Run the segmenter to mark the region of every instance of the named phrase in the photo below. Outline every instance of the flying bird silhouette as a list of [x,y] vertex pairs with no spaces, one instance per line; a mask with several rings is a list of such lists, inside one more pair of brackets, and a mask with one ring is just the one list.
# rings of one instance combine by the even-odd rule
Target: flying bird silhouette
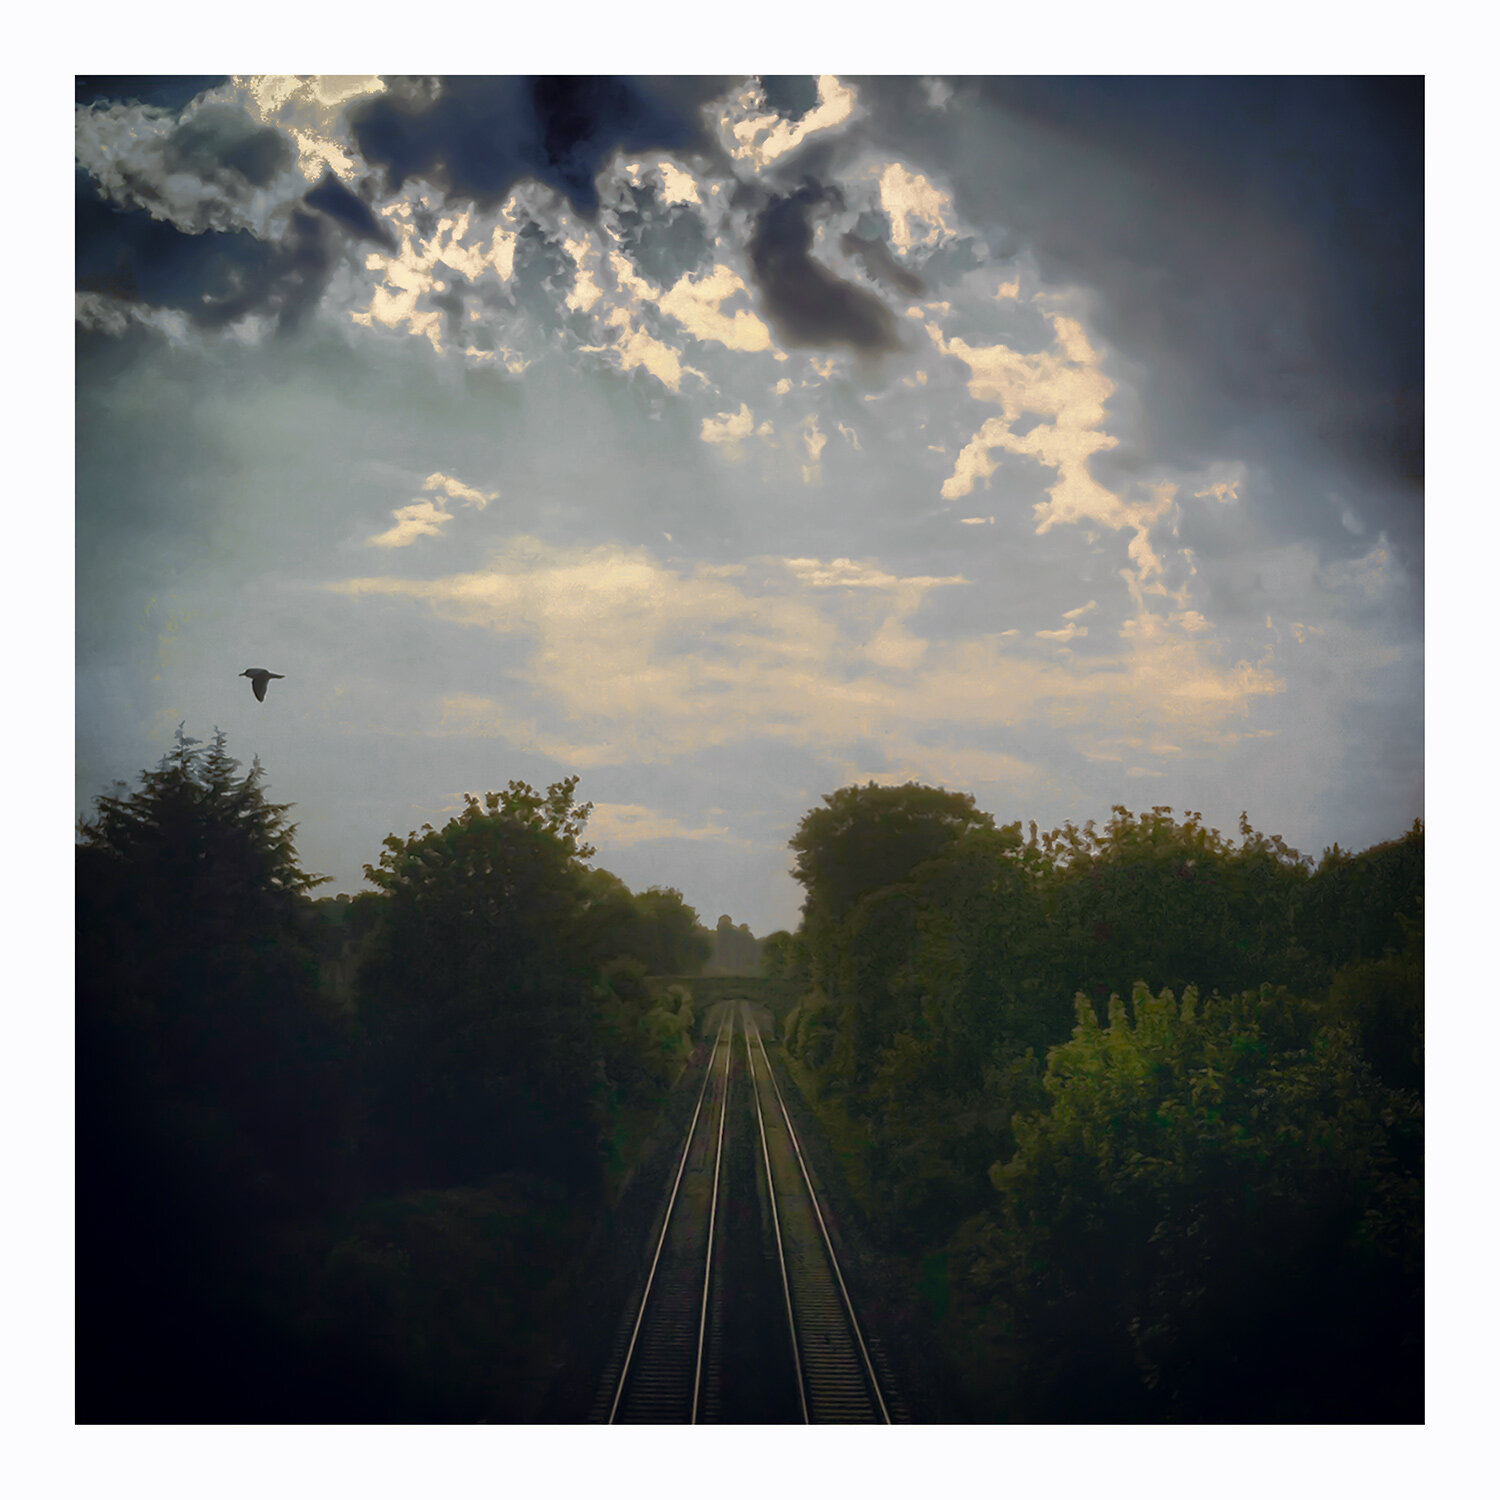
[[251,679],[251,684],[257,701],[264,701],[269,679],[282,679],[284,675],[272,672],[265,669],[256,668],[244,670],[240,675]]

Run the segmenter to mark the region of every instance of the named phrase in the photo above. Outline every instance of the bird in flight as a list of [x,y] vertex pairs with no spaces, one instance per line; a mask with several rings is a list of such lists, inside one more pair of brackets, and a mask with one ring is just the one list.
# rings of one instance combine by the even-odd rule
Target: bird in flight
[[269,679],[280,679],[285,675],[272,672],[262,668],[245,669],[240,675],[251,679],[251,684],[257,701],[264,701]]

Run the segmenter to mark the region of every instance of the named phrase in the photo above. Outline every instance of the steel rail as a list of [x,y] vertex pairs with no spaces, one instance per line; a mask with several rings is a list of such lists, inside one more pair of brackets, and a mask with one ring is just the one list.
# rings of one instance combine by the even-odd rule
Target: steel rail
[[805,1424],[811,1421],[808,1404],[802,1361],[777,1201],[770,1149],[767,1139],[759,1089],[756,1085],[754,1054],[749,1041],[754,1021],[747,1016],[745,1024],[745,1038],[751,1076],[751,1092],[754,1099],[767,1183],[767,1193],[771,1210],[773,1232],[779,1265],[802,1419]]
[[[890,1425],[891,1419],[870,1354],[856,1315],[803,1153],[794,1127],[758,1029],[747,1007],[743,1008],[747,1050],[752,1033],[761,1054],[796,1161],[818,1224],[829,1265],[837,1284],[843,1307],[860,1354],[865,1377],[879,1409],[881,1421]],[[774,1182],[769,1182],[770,1193],[774,1203],[775,1191]],[[794,1328],[794,1350],[798,1347]],[[767,1165],[769,1178],[770,1163],[768,1154]]]
[[703,1287],[694,1375],[691,1423],[696,1425],[699,1406],[704,1345],[707,1328],[715,1229],[723,1153],[724,1132],[729,1102],[729,1078],[733,1052],[733,1008],[730,1008],[728,1024],[730,1029],[729,1045],[725,1050],[724,1091],[720,1106],[713,1183],[710,1199],[709,1221],[703,1273]]
[[[630,1339],[615,1384],[615,1395],[609,1405],[609,1424],[613,1424],[630,1378],[630,1370],[655,1283],[655,1277],[670,1230],[682,1181],[697,1133],[697,1126],[714,1072],[714,1065],[709,1060],[687,1130],[666,1206],[644,1290],[640,1295],[640,1306],[630,1330]],[[735,1015],[731,1009],[724,1017],[714,1038],[714,1053],[724,1040],[724,1032],[729,1032],[729,1046],[724,1052],[724,1093],[718,1112],[718,1154],[714,1162],[714,1200],[718,1198],[718,1171],[723,1153],[724,1116],[729,1112],[729,1059],[733,1052],[733,1022]],[[703,1301],[697,1333],[697,1359],[693,1372],[693,1421],[697,1422],[697,1401],[703,1357],[703,1334],[708,1316],[708,1272],[714,1250],[711,1208],[709,1215],[708,1249],[703,1264]]]

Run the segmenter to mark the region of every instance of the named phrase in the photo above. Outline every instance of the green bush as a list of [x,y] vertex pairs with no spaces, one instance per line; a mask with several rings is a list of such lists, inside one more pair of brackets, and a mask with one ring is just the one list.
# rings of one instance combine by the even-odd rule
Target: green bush
[[1040,1420],[1420,1420],[1421,1193],[1419,1104],[1381,1084],[1345,1027],[1319,1027],[1316,1006],[1269,988],[1201,1005],[1190,988],[1180,1002],[1137,985],[1130,1006],[1112,997],[1106,1026],[1080,995],[1073,1039],[1051,1051],[1044,1083],[1050,1108],[1015,1120],[1017,1151],[990,1171],[1001,1202],[961,1235],[965,1316],[983,1327],[967,1357],[1004,1387],[1013,1412]]

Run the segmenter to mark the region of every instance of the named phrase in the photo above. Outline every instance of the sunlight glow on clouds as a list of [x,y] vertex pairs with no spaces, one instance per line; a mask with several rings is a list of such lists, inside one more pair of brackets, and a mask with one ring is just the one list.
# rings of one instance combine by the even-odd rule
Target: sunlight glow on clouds
[[675,817],[639,804],[595,802],[588,824],[588,838],[600,846],[620,846],[663,839],[678,839],[724,841],[730,834],[729,828],[721,823],[706,822],[695,826],[686,824]]
[[721,311],[722,305],[735,295],[747,295],[746,283],[728,266],[719,262],[701,278],[685,276],[660,298],[661,309],[682,324],[692,337],[717,342],[732,350],[748,353],[771,348],[770,330],[748,307],[737,308],[730,316]]
[[423,484],[424,491],[441,491],[440,497],[435,499],[418,499],[392,513],[396,524],[386,531],[368,539],[367,545],[388,548],[408,546],[422,537],[441,535],[453,518],[444,499],[460,502],[480,511],[498,497],[498,492],[484,492],[469,486],[446,474],[435,472]]
[[749,86],[733,99],[721,118],[720,131],[726,149],[738,161],[759,170],[798,148],[812,135],[843,125],[853,116],[857,102],[856,92],[829,74],[817,79],[818,104],[795,124],[776,114],[764,112],[765,94],[757,83]]
[[[949,196],[937,188],[920,173],[910,171],[897,161],[885,166],[879,180],[880,204],[890,218],[893,244],[898,252],[905,255],[915,248],[930,248],[955,235],[949,220],[952,205]],[[919,224],[924,227],[919,235],[913,227]]]
[[[534,538],[515,538],[481,570],[434,579],[352,578],[326,587],[352,599],[382,595],[424,604],[440,617],[530,641],[530,654],[519,674],[534,700],[528,711],[474,694],[445,699],[443,733],[494,734],[581,766],[666,761],[710,747],[756,739],[783,740],[831,754],[861,737],[908,756],[954,732],[1048,726],[1073,732],[1079,724],[1105,722],[1144,735],[1167,723],[1178,741],[1221,746],[1238,740],[1251,701],[1281,688],[1274,671],[1242,661],[1223,668],[1211,637],[1145,609],[1121,625],[1117,647],[1085,660],[1031,652],[996,635],[936,642],[911,629],[928,590],[966,582],[957,577],[902,576],[853,559],[769,558],[748,571],[666,564],[640,548],[557,549]],[[1075,619],[1052,637],[1087,634]]]

